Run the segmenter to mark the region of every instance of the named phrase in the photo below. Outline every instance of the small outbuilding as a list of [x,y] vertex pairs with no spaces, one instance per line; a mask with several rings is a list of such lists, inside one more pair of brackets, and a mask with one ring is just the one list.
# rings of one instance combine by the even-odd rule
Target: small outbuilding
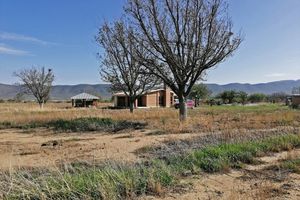
[[72,103],[72,107],[87,107],[96,106],[97,102],[100,98],[96,96],[86,93],[83,93],[76,95],[72,97],[71,96]]

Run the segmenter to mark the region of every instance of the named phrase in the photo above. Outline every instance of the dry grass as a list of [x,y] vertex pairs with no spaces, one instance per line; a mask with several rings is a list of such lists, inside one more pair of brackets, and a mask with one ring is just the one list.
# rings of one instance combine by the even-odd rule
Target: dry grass
[[83,108],[78,109],[70,107],[70,104],[64,103],[51,103],[46,106],[44,110],[40,110],[36,104],[32,103],[2,103],[0,106],[0,122],[9,122],[17,124],[24,124],[32,122],[48,122],[52,120],[63,119],[72,119],[82,117],[90,117],[111,118],[115,120],[123,120],[147,122],[150,129],[158,129],[166,133],[175,133],[212,132],[221,131],[225,133],[235,129],[239,130],[266,129],[275,128],[281,126],[289,126],[296,127],[300,126],[300,112],[296,110],[292,110],[280,105],[263,105],[243,107],[244,106],[215,106],[211,107],[205,106],[191,110],[189,110],[189,119],[184,123],[180,123],[178,119],[178,111],[173,108],[163,108],[141,109],[135,110],[134,114],[129,114],[129,110],[116,110],[104,109],[100,107],[87,109]]
[[[174,138],[175,142],[181,141],[185,146],[191,147],[195,144],[194,152],[198,152],[187,166],[192,166],[193,162],[198,163],[203,171],[225,171],[233,167],[240,167],[239,162],[235,163],[229,159],[242,158],[240,162],[247,163],[249,154],[244,154],[245,150],[236,144],[238,137],[249,138],[262,136],[265,130],[273,130],[277,132],[285,131],[292,133],[299,133],[300,121],[300,110],[292,110],[282,105],[272,104],[252,106],[215,106],[211,107],[205,106],[198,108],[189,111],[189,119],[183,123],[178,122],[178,110],[171,108],[138,109],[131,115],[128,110],[112,110],[102,108],[108,104],[89,109],[74,109],[67,103],[53,103],[47,104],[44,110],[40,110],[37,104],[31,103],[0,103],[0,126],[5,123],[20,124],[26,124],[34,122],[48,122],[59,119],[67,120],[87,117],[108,118],[115,120],[123,120],[143,122],[148,124],[148,132],[139,132],[142,136],[137,139],[135,134],[117,136],[105,144],[104,137],[111,137],[109,134],[105,136],[99,136],[99,143],[87,152],[83,152],[81,156],[92,155],[95,150],[103,151],[107,157],[106,145],[111,145],[114,150],[121,145],[128,146],[128,157],[138,147],[144,147],[145,143],[153,145],[152,140],[147,139],[152,137],[157,139],[163,135],[174,133],[186,136],[195,134],[181,134],[185,133],[200,133],[189,140]],[[84,194],[96,189],[108,199],[116,199],[123,197],[133,198],[140,193],[151,192],[158,194],[164,193],[166,186],[173,184],[173,170],[183,169],[179,174],[193,172],[193,169],[184,168],[180,158],[171,167],[161,159],[157,165],[151,164],[148,171],[149,163],[145,165],[149,180],[142,186],[135,182],[141,175],[140,169],[132,171],[133,167],[125,168],[102,168],[95,174],[92,168],[90,174],[84,171],[78,176],[58,174],[54,181],[43,180],[39,179],[47,174],[40,171],[41,175],[30,180],[31,172],[22,177],[6,176],[10,179],[1,181],[6,186],[10,182],[23,188],[14,187],[17,197],[20,192],[27,191],[29,196],[40,193],[40,197],[48,192],[55,200],[55,194],[59,195],[80,194]],[[69,147],[76,157],[79,158],[79,149],[83,151],[93,145],[93,140],[83,140],[86,135],[81,135],[76,138],[64,138],[58,133],[56,141],[69,141],[64,143],[64,147]],[[208,153],[204,154],[198,145],[203,141],[194,139],[206,134],[201,133],[210,133],[214,136],[213,141],[220,137],[224,142],[234,138],[230,149],[226,145],[216,149],[209,149]],[[269,198],[268,194],[281,194],[280,190],[272,184],[262,184],[255,197]],[[211,163],[211,159],[206,159],[208,163],[203,163],[208,156],[213,154],[223,159],[219,162]],[[22,153],[21,157],[34,157],[36,152],[34,148]],[[42,149],[46,153],[59,154],[60,147]],[[252,156],[259,156],[261,152],[256,152],[259,148],[250,146],[249,150],[255,151]],[[233,156],[224,155],[224,148],[230,150],[230,155],[233,151]],[[288,150],[291,145],[284,143],[283,148],[278,150]],[[100,176],[104,181],[95,180],[95,175]],[[72,188],[61,188],[64,183]],[[135,141],[143,140],[148,141],[141,144]],[[216,167],[217,170],[208,170],[211,166]],[[41,149],[41,144],[37,143],[35,147]],[[39,137],[47,142],[44,135]],[[28,133],[28,141],[33,139]],[[91,139],[99,135],[89,135]],[[121,191],[117,183],[122,183]],[[53,135],[49,135],[49,139],[53,140]],[[50,190],[41,190],[42,186]],[[14,129],[1,131],[17,131]],[[275,147],[270,151],[278,151]],[[135,144],[136,148],[129,149]],[[112,154],[118,154],[115,152],[108,152]],[[269,144],[275,145],[276,141]],[[163,144],[167,147],[167,141]],[[267,145],[261,145],[261,149]],[[137,192],[138,187],[141,191]]]

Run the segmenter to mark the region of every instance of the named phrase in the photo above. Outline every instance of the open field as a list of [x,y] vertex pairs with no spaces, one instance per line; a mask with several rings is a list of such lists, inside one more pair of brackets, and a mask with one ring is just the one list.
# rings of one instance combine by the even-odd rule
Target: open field
[[140,109],[131,114],[126,110],[111,110],[103,108],[79,109],[70,108],[70,103],[49,103],[42,111],[34,103],[0,103],[0,197],[8,199],[67,199],[134,199],[138,198],[145,199],[259,199],[299,199],[300,192],[296,189],[300,184],[299,170],[300,126],[300,112],[279,104],[270,104],[239,106],[205,106],[189,110],[189,119],[184,123],[178,122],[178,111],[172,108]]

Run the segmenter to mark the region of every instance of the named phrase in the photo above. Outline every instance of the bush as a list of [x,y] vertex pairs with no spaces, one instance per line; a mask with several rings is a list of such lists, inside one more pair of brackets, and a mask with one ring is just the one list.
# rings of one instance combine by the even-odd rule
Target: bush
[[62,120],[62,119],[50,122],[47,124],[50,128],[52,127],[55,131],[74,132],[98,131],[110,131],[117,132],[126,129],[131,129],[129,128],[138,129],[142,128],[146,125],[145,124],[137,122],[121,121],[115,121],[109,118],[76,118],[78,119],[68,120]]
[[116,132],[121,131],[127,129],[140,129],[145,127],[146,125],[145,123],[125,121],[115,121],[110,118],[79,118],[75,119],[68,120],[60,119],[48,122],[33,122],[26,124],[16,124],[9,122],[4,122],[0,123],[0,129],[9,128],[18,128],[22,129],[37,128],[42,127],[51,128],[58,132],[77,132],[100,131],[109,131]]
[[250,101],[252,103],[257,103],[262,102],[266,100],[266,95],[264,94],[258,93],[254,93],[256,94],[252,94],[248,97],[248,101]]

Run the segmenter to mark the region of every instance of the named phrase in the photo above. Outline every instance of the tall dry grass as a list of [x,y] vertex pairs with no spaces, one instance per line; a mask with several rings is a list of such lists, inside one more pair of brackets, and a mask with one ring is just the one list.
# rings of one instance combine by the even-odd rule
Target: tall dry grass
[[297,110],[292,110],[287,107],[275,104],[252,106],[215,106],[211,107],[207,106],[189,110],[189,117],[187,121],[182,124],[178,119],[178,110],[171,108],[162,108],[140,109],[135,110],[131,115],[127,109],[114,110],[108,109],[104,109],[100,107],[94,108],[71,108],[71,105],[66,103],[49,103],[42,111],[35,103],[2,103],[0,106],[0,123],[8,122],[16,124],[24,124],[32,122],[48,122],[53,120],[62,119],[66,120],[85,117],[111,118],[115,120],[120,120],[139,121],[148,123],[149,128],[154,129],[158,129],[166,133],[193,132],[202,132],[229,131],[233,129],[243,129],[243,130],[275,128],[281,126],[300,127],[300,112]]

